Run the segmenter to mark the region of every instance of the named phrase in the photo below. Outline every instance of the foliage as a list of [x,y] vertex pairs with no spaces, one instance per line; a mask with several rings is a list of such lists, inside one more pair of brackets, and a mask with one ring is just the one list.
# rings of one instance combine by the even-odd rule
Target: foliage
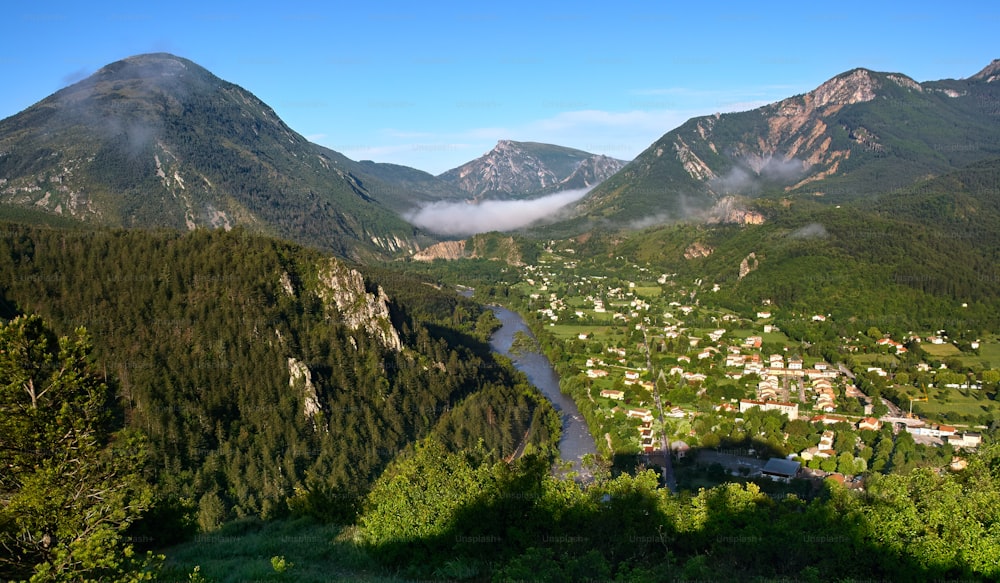
[[881,577],[912,580],[951,579],[990,580],[999,575],[1000,486],[997,445],[986,447],[961,474],[937,474],[928,470],[871,478],[865,491],[852,491],[828,482],[820,494],[808,502],[793,495],[774,500],[754,484],[727,484],[690,494],[674,495],[658,487],[656,476],[650,472],[604,479],[585,487],[538,472],[536,466],[495,463],[471,464],[462,454],[448,454],[439,446],[428,442],[383,479],[370,495],[360,521],[360,536],[372,555],[415,576],[428,576],[447,565],[491,565],[494,580],[523,579],[573,581],[596,576],[604,580],[659,580],[697,576],[708,580],[729,581],[762,578],[796,578],[803,572],[818,580]]
[[38,316],[22,316],[0,327],[0,464],[5,470],[0,476],[0,574],[5,578],[30,576],[33,581],[75,581],[79,580],[132,581],[150,578],[157,559],[151,555],[137,557],[125,532],[152,503],[152,490],[142,473],[149,453],[146,440],[136,432],[122,429],[120,416],[108,386],[99,379],[90,362],[91,344],[85,330],[78,329],[74,337],[56,337]]

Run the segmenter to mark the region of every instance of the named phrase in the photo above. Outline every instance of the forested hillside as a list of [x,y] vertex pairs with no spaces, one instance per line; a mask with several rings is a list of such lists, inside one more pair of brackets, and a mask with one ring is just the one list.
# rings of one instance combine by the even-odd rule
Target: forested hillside
[[161,544],[193,522],[209,531],[228,519],[243,516],[277,517],[295,509],[342,520],[353,515],[359,498],[387,464],[414,441],[432,434],[455,450],[481,445],[485,456],[511,455],[524,437],[535,451],[551,444],[559,429],[547,402],[509,365],[494,359],[485,342],[495,322],[490,312],[448,290],[440,291],[419,280],[386,272],[364,275],[321,253],[237,230],[186,233],[127,231],[70,231],[7,225],[0,231],[0,279],[3,283],[3,315],[40,314],[60,336],[85,326],[94,342],[94,369],[118,391],[126,425],[148,435],[152,462],[149,477],[157,486],[157,500],[147,523]]

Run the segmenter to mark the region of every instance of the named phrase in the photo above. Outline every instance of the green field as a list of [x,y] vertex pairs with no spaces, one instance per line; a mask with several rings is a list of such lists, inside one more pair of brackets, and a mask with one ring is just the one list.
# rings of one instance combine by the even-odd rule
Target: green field
[[985,368],[990,368],[995,369],[1000,368],[1000,343],[981,343],[978,356],[974,355],[964,355],[959,359],[967,366],[974,366],[979,365]]
[[979,349],[979,357],[984,360],[990,362],[994,368],[1000,367],[1000,343],[983,343]]
[[954,356],[960,356],[962,353],[957,347],[950,343],[940,344],[933,344],[925,342],[921,344],[921,349],[929,355],[938,358],[946,358]]
[[854,362],[871,366],[877,366],[890,367],[894,364],[898,364],[898,360],[894,355],[878,353],[857,353],[853,355]]
[[[913,404],[914,412],[941,421],[947,421],[943,416],[948,412],[979,417],[988,412],[995,418],[1000,417],[1000,404],[987,398],[985,392],[969,391],[969,396],[965,396],[961,390],[955,389],[929,389],[928,394],[930,400],[926,402],[917,402]],[[982,400],[976,399],[976,394],[981,394]],[[917,394],[915,389],[913,395]]]
[[660,296],[663,290],[657,285],[653,286],[637,285],[636,287],[631,289],[637,296],[644,298],[652,298]]
[[548,330],[561,340],[576,339],[581,332],[588,334],[588,341],[595,340],[602,342],[606,341],[611,338],[610,327],[606,326],[577,324],[557,324],[554,326],[550,326]]
[[[744,339],[749,336],[760,336],[763,343],[787,344],[789,341],[788,337],[782,332],[773,332],[765,333],[752,329],[742,328],[729,331],[733,336]],[[720,326],[724,328],[726,326]]]

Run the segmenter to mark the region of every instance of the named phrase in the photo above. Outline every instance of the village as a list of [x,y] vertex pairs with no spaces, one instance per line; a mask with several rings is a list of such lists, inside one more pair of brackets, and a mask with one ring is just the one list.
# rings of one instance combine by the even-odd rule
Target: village
[[[807,341],[791,338],[778,326],[780,308],[764,301],[754,313],[740,314],[719,307],[711,300],[721,284],[700,281],[680,282],[674,274],[652,273],[649,268],[622,261],[618,269],[591,275],[572,258],[572,249],[547,250],[536,265],[521,266],[521,282],[515,286],[522,294],[538,328],[558,341],[563,362],[557,362],[565,391],[576,399],[603,453],[652,457],[668,450],[674,461],[736,443],[768,441],[771,459],[732,459],[731,472],[786,481],[796,477],[832,476],[843,482],[870,469],[884,471],[895,464],[931,462],[961,470],[965,452],[977,449],[988,426],[976,421],[1000,418],[1000,409],[995,400],[998,371],[987,369],[975,379],[960,380],[942,363],[907,361],[913,373],[902,372],[900,360],[914,342],[962,354],[940,329],[925,336],[915,334],[895,340],[890,335],[843,337],[837,354],[816,354]],[[942,422],[946,415],[920,415],[929,404],[928,387],[983,402],[984,418],[962,422]],[[772,413],[783,421],[780,430],[749,435],[741,429],[749,417]],[[829,314],[782,314],[781,325],[804,324],[814,327],[830,325]],[[910,443],[922,454],[893,457],[897,449],[909,451]],[[919,387],[912,381],[918,373],[928,386]],[[876,387],[877,399],[865,392],[864,387]],[[984,379],[995,399],[987,399]],[[950,394],[936,400],[949,403]]]

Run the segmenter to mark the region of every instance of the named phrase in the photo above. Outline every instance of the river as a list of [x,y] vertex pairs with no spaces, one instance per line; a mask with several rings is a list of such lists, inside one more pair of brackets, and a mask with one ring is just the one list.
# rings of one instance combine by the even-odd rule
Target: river
[[558,375],[545,355],[537,351],[520,351],[516,356],[510,353],[515,334],[519,331],[533,337],[527,326],[518,313],[499,306],[488,306],[502,323],[502,327],[492,334],[490,345],[493,350],[511,359],[517,369],[523,372],[531,383],[539,389],[550,401],[562,419],[562,433],[559,445],[560,456],[562,460],[571,464],[571,471],[578,472],[578,481],[590,481],[591,473],[584,469],[581,462],[585,454],[596,454],[595,442],[587,426],[574,401],[560,391]]

